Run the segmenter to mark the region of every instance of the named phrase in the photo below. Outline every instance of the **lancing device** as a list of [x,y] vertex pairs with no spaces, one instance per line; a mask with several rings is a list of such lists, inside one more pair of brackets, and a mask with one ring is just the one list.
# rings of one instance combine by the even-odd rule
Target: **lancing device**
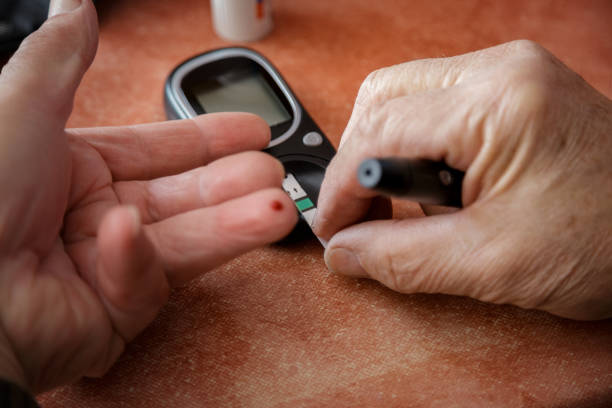
[[372,158],[363,161],[358,169],[358,178],[361,185],[386,195],[396,196],[427,204],[432,204],[455,207],[462,207],[461,195],[464,172],[454,169],[441,162],[421,159],[392,158]]

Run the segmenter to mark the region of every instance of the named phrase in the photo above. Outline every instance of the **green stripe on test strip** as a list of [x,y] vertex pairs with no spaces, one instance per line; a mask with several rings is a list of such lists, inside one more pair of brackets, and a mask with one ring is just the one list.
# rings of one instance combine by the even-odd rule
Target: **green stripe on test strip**
[[295,202],[296,205],[299,211],[303,211],[312,207],[314,207],[314,205],[311,200],[307,197]]

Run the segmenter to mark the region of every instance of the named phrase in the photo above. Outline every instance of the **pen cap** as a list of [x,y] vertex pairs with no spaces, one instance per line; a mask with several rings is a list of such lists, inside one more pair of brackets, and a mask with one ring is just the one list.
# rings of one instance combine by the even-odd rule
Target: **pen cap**
[[213,26],[217,34],[222,38],[229,41],[244,42],[259,40],[265,36],[272,30],[273,26],[271,7],[271,0],[210,0]]
[[382,158],[364,160],[359,167],[357,176],[361,185],[388,195],[406,198],[423,203],[435,204],[462,207],[461,197],[462,184],[464,173],[449,167],[442,162],[427,160],[418,160],[399,158]]
[[414,160],[410,162],[412,182],[410,195],[417,201],[423,203],[443,205],[458,207],[462,207],[462,201],[461,196],[464,173],[448,166],[442,162],[427,160]]

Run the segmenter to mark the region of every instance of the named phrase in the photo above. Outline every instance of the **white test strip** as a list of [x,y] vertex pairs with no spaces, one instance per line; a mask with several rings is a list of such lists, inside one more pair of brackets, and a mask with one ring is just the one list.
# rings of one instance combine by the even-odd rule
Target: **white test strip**
[[285,178],[282,183],[282,187],[289,195],[294,201],[303,198],[307,196],[307,193],[303,189],[299,183],[291,173],[287,173]]
[[317,210],[316,208],[312,208],[308,210],[301,213],[304,217],[309,226],[312,228],[316,214]]
[[[312,231],[313,224],[316,216],[317,209],[316,206],[312,205],[312,201],[309,199],[307,194],[296,179],[291,173],[287,173],[282,185],[283,188],[292,199],[299,211],[303,216]],[[327,242],[321,239],[317,235],[317,238],[325,249],[327,245]],[[302,202],[306,202],[311,203],[302,211]]]

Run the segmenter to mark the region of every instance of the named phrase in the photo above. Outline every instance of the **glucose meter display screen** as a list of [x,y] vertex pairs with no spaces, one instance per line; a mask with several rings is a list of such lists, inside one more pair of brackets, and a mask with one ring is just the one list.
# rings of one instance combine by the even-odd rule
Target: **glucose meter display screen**
[[271,127],[290,120],[291,116],[279,98],[259,71],[248,70],[238,70],[223,75],[212,80],[207,80],[195,87],[193,94],[206,113],[221,112],[248,112],[256,114],[263,118]]

